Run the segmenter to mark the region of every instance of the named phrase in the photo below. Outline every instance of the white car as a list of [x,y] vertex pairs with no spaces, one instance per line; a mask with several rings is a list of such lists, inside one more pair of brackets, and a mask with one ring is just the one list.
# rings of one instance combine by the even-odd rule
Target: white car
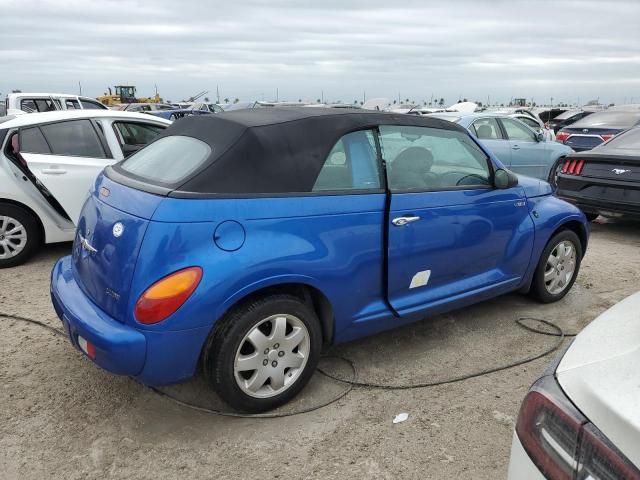
[[555,479],[640,479],[640,373],[637,368],[640,363],[640,291],[619,303],[601,315],[582,331],[568,349],[531,388],[522,404],[512,444],[508,478],[512,480]]
[[545,141],[554,141],[556,137],[553,129],[547,128],[543,122],[539,118],[523,113],[516,113],[508,115],[519,120],[524,123],[537,133],[542,133]]
[[96,110],[109,110],[107,107],[95,99],[75,95],[55,93],[35,93],[22,92],[8,94],[5,100],[4,115],[16,115],[26,113],[46,112],[64,110],[81,110],[85,109]]
[[42,242],[47,243],[70,241],[74,238],[75,225],[88,192],[98,174],[107,166],[117,162],[146,145],[172,122],[144,114],[103,110],[80,110],[75,112],[61,111],[0,118],[0,268],[14,266],[24,262]]

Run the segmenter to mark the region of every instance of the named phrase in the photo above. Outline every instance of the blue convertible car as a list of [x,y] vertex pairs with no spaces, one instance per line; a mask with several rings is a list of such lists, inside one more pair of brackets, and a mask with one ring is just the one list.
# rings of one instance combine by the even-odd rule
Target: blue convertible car
[[244,411],[263,411],[284,403],[297,394],[313,374],[323,345],[355,339],[512,291],[530,292],[543,303],[562,299],[575,281],[589,236],[585,217],[577,208],[551,195],[549,183],[512,174],[460,125],[432,118],[355,110],[276,108],[246,110],[184,119],[170,127],[150,145],[100,174],[82,212],[71,257],[61,258],[52,270],[52,300],[73,345],[104,369],[153,385],[177,382],[193,376],[199,364],[212,385],[231,406]]

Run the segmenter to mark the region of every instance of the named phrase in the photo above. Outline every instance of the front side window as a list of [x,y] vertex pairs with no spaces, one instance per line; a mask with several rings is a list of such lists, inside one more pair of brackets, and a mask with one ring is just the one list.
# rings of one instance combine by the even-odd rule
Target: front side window
[[313,187],[313,191],[339,191],[379,189],[381,186],[374,135],[374,133],[370,130],[349,133],[341,138],[334,146],[327,157]]
[[477,120],[473,123],[473,130],[476,134],[476,137],[482,140],[492,140],[503,139],[502,133],[497,122],[495,118],[485,118]]
[[536,141],[534,133],[528,128],[524,125],[520,123],[510,119],[501,119],[507,133],[508,138],[512,140],[534,142]]
[[521,121],[531,128],[535,130],[540,129],[540,125],[534,120],[530,118],[524,117],[520,117],[519,120]]
[[162,138],[149,145],[131,156],[120,164],[122,169],[141,178],[167,184],[174,184],[186,178],[205,162],[212,152],[210,146],[203,142],[191,137],[175,135]]
[[122,145],[138,146],[145,145],[153,141],[164,128],[159,126],[133,122],[115,122],[114,126],[119,134],[118,136]]
[[389,186],[390,190],[396,192],[440,190],[453,188],[486,187],[490,185],[491,172],[486,154],[463,132],[433,128],[401,126],[380,126],[381,145],[386,163]]
[[106,158],[106,155],[98,136],[90,120],[74,120],[42,125],[40,128],[52,150],[53,154],[61,155],[97,158]]

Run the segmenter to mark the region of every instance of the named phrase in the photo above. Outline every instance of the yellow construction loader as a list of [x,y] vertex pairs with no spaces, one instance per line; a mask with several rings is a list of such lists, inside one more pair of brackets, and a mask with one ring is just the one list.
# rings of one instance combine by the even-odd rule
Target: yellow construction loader
[[108,89],[109,93],[105,93],[103,96],[97,97],[97,100],[107,106],[111,106],[119,104],[132,103],[160,103],[163,101],[156,91],[155,97],[148,97],[136,98],[136,86],[119,85],[114,87],[115,89],[115,96],[110,87]]

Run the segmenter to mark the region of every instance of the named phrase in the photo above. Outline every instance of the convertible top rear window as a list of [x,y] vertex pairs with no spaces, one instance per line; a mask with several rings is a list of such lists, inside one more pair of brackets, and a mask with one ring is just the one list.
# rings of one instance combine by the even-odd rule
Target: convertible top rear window
[[165,184],[173,184],[185,178],[200,166],[211,155],[211,148],[205,143],[195,138],[183,136],[167,136],[149,145],[122,162],[121,168],[137,177]]

